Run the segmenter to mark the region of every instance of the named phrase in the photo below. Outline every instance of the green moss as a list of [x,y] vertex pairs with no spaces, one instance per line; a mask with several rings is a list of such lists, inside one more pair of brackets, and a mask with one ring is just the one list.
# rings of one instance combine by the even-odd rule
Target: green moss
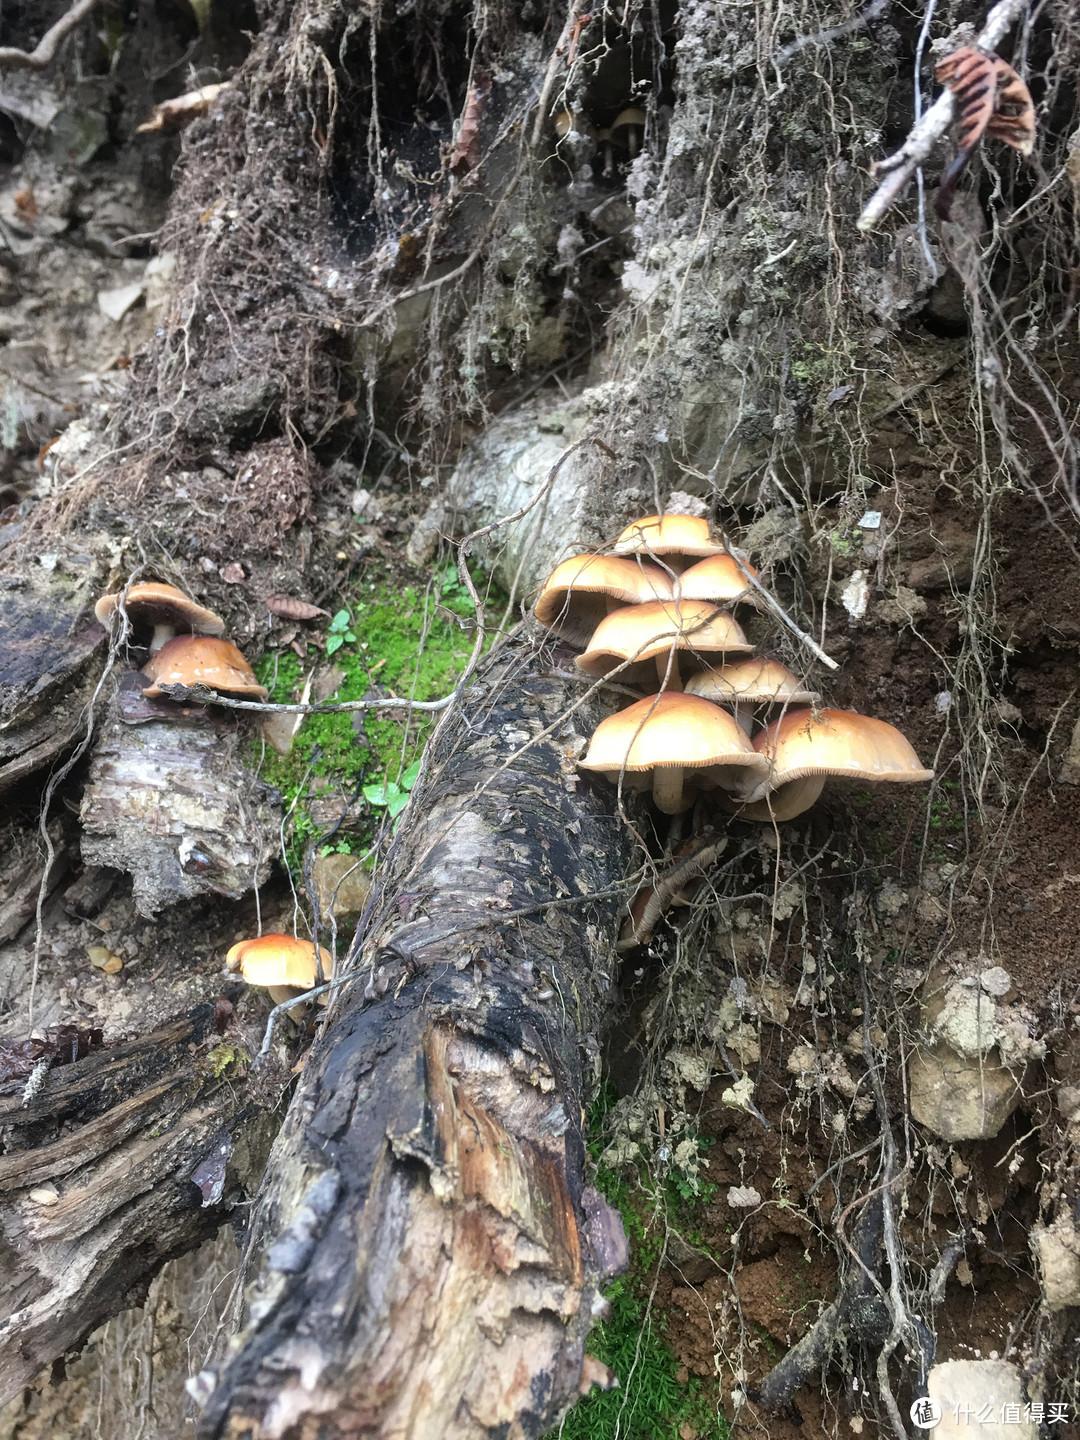
[[[384,578],[366,580],[338,598],[341,609],[332,622],[330,662],[344,675],[338,690],[328,698],[336,703],[363,699],[372,689],[419,701],[437,699],[451,691],[471,655],[474,636],[472,601],[450,567],[426,589],[398,585]],[[368,835],[374,831],[382,806],[360,798],[361,789],[397,786],[419,755],[436,716],[421,714],[402,719],[401,712],[370,711],[310,715],[305,720],[287,757],[266,749],[261,777],[281,791],[290,814],[286,832],[289,864],[299,869],[307,843],[317,837],[305,802],[327,784],[357,794],[360,811],[369,811]],[[255,669],[276,704],[296,700],[310,660],[303,665],[291,651],[268,653]],[[348,851],[359,848],[355,839],[337,834],[329,848]],[[500,598],[488,590],[494,608]]]
[[[663,1262],[665,1236],[672,1227],[690,1239],[690,1224],[703,1197],[686,1195],[678,1185],[657,1182],[647,1174],[635,1189],[624,1177],[599,1166],[592,1181],[621,1213],[630,1245],[630,1269],[605,1291],[611,1307],[610,1316],[590,1333],[587,1350],[610,1367],[619,1379],[619,1388],[608,1392],[595,1390],[578,1402],[547,1440],[679,1440],[679,1428],[689,1422],[703,1440],[729,1440],[729,1426],[717,1412],[718,1388],[695,1377],[679,1380],[679,1362],[665,1338],[663,1318],[651,1311],[649,1300],[657,1267]],[[590,1115],[590,1152],[595,1162],[603,1147],[602,1124],[613,1095],[603,1092]]]

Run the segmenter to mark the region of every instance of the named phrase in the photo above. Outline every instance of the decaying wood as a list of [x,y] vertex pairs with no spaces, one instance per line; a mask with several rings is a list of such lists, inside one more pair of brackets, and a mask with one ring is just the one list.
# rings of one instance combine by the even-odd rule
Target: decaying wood
[[[237,1036],[218,1037],[214,1026],[221,1010],[210,1002],[139,1040],[93,1052],[80,1061],[50,1071],[38,1093],[26,1102],[22,1079],[0,1085],[0,1316],[0,1406],[54,1359],[77,1346],[92,1329],[131,1303],[164,1262],[214,1234],[232,1209],[255,1189],[274,1129],[282,1084],[280,1074],[269,1068],[246,1080],[233,1059]],[[200,1189],[194,1178],[203,1159],[218,1156],[220,1186]]]
[[0,794],[53,760],[85,732],[87,707],[104,664],[105,632],[94,620],[85,583],[36,567],[8,577],[8,585],[0,591]]
[[209,893],[235,898],[267,879],[280,819],[269,792],[243,763],[243,753],[251,741],[247,722],[212,706],[184,709],[168,701],[149,701],[129,682],[142,678],[126,671],[106,708],[81,808],[83,858],[88,864],[113,867],[133,875],[133,896],[140,914],[150,917],[179,900]]
[[597,1055],[595,1036],[614,964],[612,948],[629,839],[607,787],[592,789],[576,772],[574,758],[595,716],[566,716],[573,697],[562,681],[538,677],[536,658],[524,649],[506,648],[442,726],[362,934],[351,981],[340,988],[273,1153],[246,1261],[248,1315],[236,1350],[220,1374],[200,1377],[209,1395],[199,1431],[204,1437],[399,1436],[536,1436],[604,1370],[585,1358],[586,1335],[601,1307],[600,1284],[624,1263],[625,1241],[618,1217],[583,1180],[582,1110]]

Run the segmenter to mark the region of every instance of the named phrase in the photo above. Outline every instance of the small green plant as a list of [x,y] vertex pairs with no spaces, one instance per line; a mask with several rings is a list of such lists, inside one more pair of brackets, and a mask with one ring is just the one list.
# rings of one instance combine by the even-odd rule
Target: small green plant
[[351,627],[351,619],[349,611],[341,608],[333,617],[328,627],[326,646],[326,652],[328,656],[334,654],[345,643],[356,643],[357,637]]
[[421,760],[417,758],[401,775],[398,781],[389,781],[363,786],[362,793],[368,804],[375,808],[385,808],[392,819],[396,818],[408,803],[410,793],[417,780],[421,765]]

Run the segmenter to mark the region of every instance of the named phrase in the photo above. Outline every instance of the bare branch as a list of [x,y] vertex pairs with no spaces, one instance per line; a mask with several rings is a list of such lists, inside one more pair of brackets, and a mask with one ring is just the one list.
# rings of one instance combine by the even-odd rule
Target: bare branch
[[[953,119],[955,106],[954,98],[950,90],[944,90],[913,128],[901,148],[875,166],[875,174],[884,178],[865,206],[858,222],[858,229],[865,232],[873,229],[905,188],[921,165],[928,159],[936,143],[946,132]],[[989,52],[994,51],[1009,29],[1027,8],[1028,0],[999,0],[990,12],[983,29],[975,41],[976,48]]]
[[42,70],[52,61],[61,43],[96,7],[97,0],[78,0],[46,33],[33,51],[29,52],[13,47],[0,47],[0,68]]

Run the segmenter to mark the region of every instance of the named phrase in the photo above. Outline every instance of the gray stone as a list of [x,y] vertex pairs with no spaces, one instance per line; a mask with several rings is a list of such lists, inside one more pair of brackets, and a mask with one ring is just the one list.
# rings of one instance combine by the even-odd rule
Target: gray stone
[[1073,728],[1069,744],[1058,777],[1060,783],[1072,785],[1080,785],[1080,718],[1078,718]]
[[370,891],[370,876],[353,855],[332,853],[318,858],[311,865],[311,878],[316,892],[321,918],[327,921],[332,915],[337,921],[360,916]]
[[940,1039],[914,1051],[909,1062],[910,1110],[917,1121],[947,1141],[990,1138],[996,1135],[1023,1096],[1022,1079],[991,1054],[980,1056],[962,1056]]
[[1057,1311],[1070,1306],[1080,1306],[1080,1236],[1070,1215],[1064,1213],[1048,1227],[1035,1227],[1030,1234],[1031,1247],[1038,1260],[1044,1300],[1048,1310]]
[[[941,1406],[942,1418],[930,1433],[937,1440],[955,1436],[970,1439],[976,1435],[982,1440],[1038,1440],[1038,1425],[1023,1419],[1025,1401],[1019,1369],[1001,1360],[951,1360],[932,1366],[927,1378],[928,1395]],[[1019,1421],[1002,1420],[1004,1405],[1019,1406]],[[979,1419],[980,1414],[994,1418]]]

